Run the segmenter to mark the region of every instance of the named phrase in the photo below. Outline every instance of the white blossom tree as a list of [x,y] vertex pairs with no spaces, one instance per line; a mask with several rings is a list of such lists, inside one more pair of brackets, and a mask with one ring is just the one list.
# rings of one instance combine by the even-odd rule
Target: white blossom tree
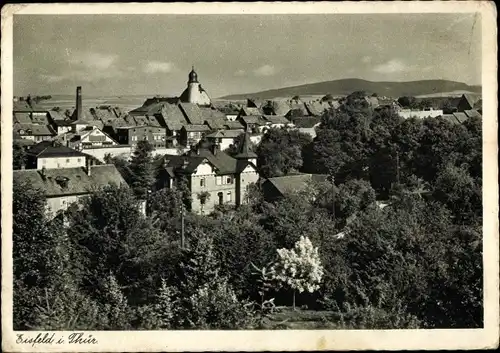
[[282,285],[293,289],[293,310],[295,310],[295,295],[297,290],[300,294],[305,291],[312,293],[319,289],[323,276],[323,269],[317,247],[314,247],[309,238],[303,236],[295,244],[293,249],[278,249],[278,259],[272,269],[274,273],[274,279]]

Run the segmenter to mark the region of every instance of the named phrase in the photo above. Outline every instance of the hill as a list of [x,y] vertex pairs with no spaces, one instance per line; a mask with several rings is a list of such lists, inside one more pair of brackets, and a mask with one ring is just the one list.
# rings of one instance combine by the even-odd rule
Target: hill
[[373,82],[360,79],[343,79],[341,80],[328,81],[263,91],[254,93],[229,95],[221,98],[224,99],[237,100],[251,98],[270,99],[280,97],[292,97],[296,95],[323,95],[327,94],[338,95],[347,95],[355,91],[367,91],[369,94],[376,93],[380,96],[396,97],[405,96],[416,96],[436,94],[446,92],[461,91],[465,91],[473,93],[481,93],[481,86],[470,86],[464,83],[444,80],[425,80],[406,82]]

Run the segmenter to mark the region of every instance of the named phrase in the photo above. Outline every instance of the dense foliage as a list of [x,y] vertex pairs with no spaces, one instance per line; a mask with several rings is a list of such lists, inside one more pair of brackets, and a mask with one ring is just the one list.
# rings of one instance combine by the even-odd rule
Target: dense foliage
[[[345,98],[342,106],[325,114],[314,140],[297,132],[271,128],[257,148],[258,162],[263,175],[268,177],[311,171],[328,175],[326,180],[268,203],[258,184],[250,186],[249,204],[234,208],[219,208],[207,216],[189,213],[190,198],[204,195],[189,195],[183,180],[173,189],[161,188],[161,160],[152,158],[150,147],[141,143],[130,162],[116,158],[106,158],[120,169],[131,188],[110,186],[81,199],[62,215],[51,220],[46,213],[44,197],[29,185],[14,183],[14,324],[16,329],[236,329],[261,327],[270,310],[266,305],[290,306],[293,289],[299,289],[296,273],[313,273],[312,291],[297,292],[296,306],[333,313],[323,322],[336,328],[441,328],[482,327],[482,200],[481,121],[473,117],[460,125],[453,125],[439,118],[402,119],[390,109],[374,110],[364,101],[362,91]],[[309,238],[305,258],[291,256],[292,247]],[[146,215],[142,213],[138,203],[148,195]],[[186,246],[181,248],[181,229],[185,230]],[[277,286],[277,278],[288,285]],[[303,271],[298,267],[308,264]]]

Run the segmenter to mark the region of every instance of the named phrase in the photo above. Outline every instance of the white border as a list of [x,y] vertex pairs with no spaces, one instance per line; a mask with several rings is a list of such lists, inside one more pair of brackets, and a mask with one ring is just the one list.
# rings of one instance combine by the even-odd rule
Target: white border
[[[269,350],[350,350],[373,349],[377,350],[444,349],[466,349],[498,347],[499,337],[498,215],[497,114],[497,46],[496,9],[494,3],[485,1],[451,1],[447,2],[359,2],[329,3],[322,2],[296,3],[260,3],[130,4],[48,4],[8,5],[2,8],[1,71],[2,102],[1,107],[2,146],[1,153],[2,177],[1,181],[2,199],[2,350],[11,352],[46,351],[54,352],[175,351],[209,351],[232,350],[248,351]],[[98,339],[99,345],[55,345],[21,346],[15,343],[15,335],[12,329],[12,170],[12,99],[13,93],[12,14],[237,14],[265,14],[360,13],[453,13],[479,12],[482,17],[483,152],[484,275],[485,303],[484,329],[450,330],[329,330],[251,331],[146,331],[86,332]],[[57,332],[56,337],[69,333]]]

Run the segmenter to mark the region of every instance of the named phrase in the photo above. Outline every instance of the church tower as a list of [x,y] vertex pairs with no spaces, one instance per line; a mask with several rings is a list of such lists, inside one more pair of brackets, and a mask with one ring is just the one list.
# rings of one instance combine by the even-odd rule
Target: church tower
[[194,65],[191,71],[188,76],[187,88],[183,92],[180,97],[180,101],[186,103],[192,103],[196,104],[200,106],[211,106],[211,101],[208,95],[205,90],[201,86],[198,80],[198,76],[194,69]]

